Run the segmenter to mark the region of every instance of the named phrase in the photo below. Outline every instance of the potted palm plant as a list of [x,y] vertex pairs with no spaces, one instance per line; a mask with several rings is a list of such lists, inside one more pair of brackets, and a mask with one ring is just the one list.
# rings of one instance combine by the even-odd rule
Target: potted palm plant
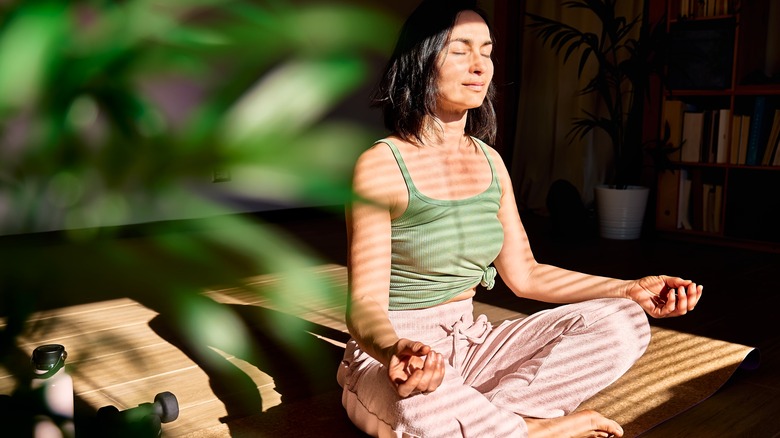
[[[645,1],[643,13],[632,18],[619,15],[616,10],[617,0],[573,0],[562,3],[564,7],[593,14],[601,28],[595,31],[581,29],[563,22],[529,13],[529,29],[566,62],[575,54],[579,54],[578,78],[582,79],[586,72],[593,72],[580,92],[584,94],[595,94],[602,110],[582,108],[583,116],[573,120],[569,138],[581,138],[595,130],[604,132],[612,146],[612,169],[605,184],[595,189],[601,235],[608,238],[629,239],[639,238],[649,189],[640,186],[643,158],[642,126],[644,99],[650,84],[651,77],[662,73],[663,59],[662,52],[665,24],[660,22],[652,29],[647,16],[647,5]],[[616,206],[610,202],[613,198],[628,203]],[[588,70],[590,62],[596,67]]]

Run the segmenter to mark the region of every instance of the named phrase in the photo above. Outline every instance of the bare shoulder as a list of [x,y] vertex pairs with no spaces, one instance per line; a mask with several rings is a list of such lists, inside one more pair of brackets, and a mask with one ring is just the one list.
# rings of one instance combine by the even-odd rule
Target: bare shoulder
[[374,201],[385,203],[391,203],[396,200],[399,193],[405,191],[405,184],[396,160],[390,148],[382,142],[377,142],[359,156],[355,165],[353,180],[353,188],[358,195]]
[[388,146],[383,141],[379,141],[360,154],[358,158],[356,168],[363,168],[367,166],[381,165],[381,163],[391,161],[389,160],[394,160],[392,152]]
[[485,145],[489,155],[494,164],[495,167],[502,179],[509,177],[508,171],[505,164],[502,156],[491,146],[483,142]]
[[354,175],[355,183],[371,183],[376,182],[388,177],[393,173],[400,173],[394,156],[390,148],[384,142],[377,142],[360,154],[355,165]]

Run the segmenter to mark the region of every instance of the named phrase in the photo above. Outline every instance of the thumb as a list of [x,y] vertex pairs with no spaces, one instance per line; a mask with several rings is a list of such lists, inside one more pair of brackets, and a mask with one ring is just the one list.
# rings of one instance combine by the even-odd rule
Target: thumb
[[429,353],[431,348],[427,345],[421,342],[417,341],[413,341],[406,339],[400,339],[398,345],[398,355],[405,356],[420,356],[425,355]]

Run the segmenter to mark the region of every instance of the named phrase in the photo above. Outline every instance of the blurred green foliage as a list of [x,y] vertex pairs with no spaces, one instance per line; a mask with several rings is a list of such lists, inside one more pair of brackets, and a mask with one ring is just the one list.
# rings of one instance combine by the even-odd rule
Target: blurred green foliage
[[[369,78],[371,57],[385,57],[391,50],[398,24],[393,16],[367,7],[318,1],[302,2],[230,0],[0,1],[0,237],[0,311],[5,318],[0,347],[4,359],[14,349],[16,337],[24,330],[46,330],[26,326],[28,315],[44,306],[56,306],[127,296],[171,317],[190,338],[195,349],[210,345],[237,353],[248,340],[236,316],[200,295],[205,287],[232,283],[249,274],[297,272],[318,262],[309,250],[266,225],[241,218],[225,200],[290,204],[340,205],[349,197],[349,172],[355,156],[378,134],[346,118],[333,117],[333,110]],[[148,239],[113,238],[111,225],[196,217],[220,218],[207,233],[166,230],[164,221]],[[290,275],[284,286],[326,295],[332,287],[302,275]],[[64,230],[65,240],[39,240],[7,237],[50,230]],[[212,171],[229,170],[233,181],[213,185]],[[284,289],[267,293],[284,305]]]
[[[285,2],[136,0],[121,2],[56,1],[22,2],[5,7],[0,36],[0,131],[3,140],[0,203],[3,213],[0,234],[21,233],[43,229],[84,228],[137,221],[156,214],[156,208],[199,217],[210,207],[181,201],[183,183],[208,184],[213,169],[248,170],[250,180],[235,178],[238,192],[251,198],[281,198],[286,201],[344,197],[344,174],[355,140],[366,134],[360,128],[346,124],[320,123],[324,115],[367,78],[366,54],[387,51],[392,43],[394,23],[382,14],[363,8],[322,4],[289,6]],[[154,204],[161,199],[195,211],[189,212]],[[173,196],[158,196],[167,190],[173,190]]]

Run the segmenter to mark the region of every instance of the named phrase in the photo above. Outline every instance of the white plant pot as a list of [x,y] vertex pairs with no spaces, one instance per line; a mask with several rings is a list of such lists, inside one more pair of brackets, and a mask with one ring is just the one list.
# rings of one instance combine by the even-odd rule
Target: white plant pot
[[619,240],[632,240],[640,237],[650,188],[638,186],[630,186],[626,189],[615,189],[608,186],[597,186],[595,190],[595,197],[599,222],[600,237]]

